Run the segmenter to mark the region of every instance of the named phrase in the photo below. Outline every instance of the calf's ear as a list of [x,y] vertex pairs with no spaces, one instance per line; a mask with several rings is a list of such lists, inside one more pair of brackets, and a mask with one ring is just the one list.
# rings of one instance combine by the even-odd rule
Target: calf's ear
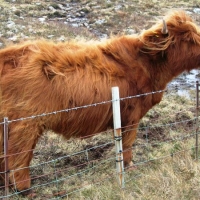
[[2,76],[10,72],[10,71],[15,69],[19,65],[18,62],[19,62],[17,58],[13,57],[9,57],[9,58],[2,59],[0,65],[1,76]]
[[43,71],[47,78],[49,80],[54,79],[52,78],[56,75],[56,71],[55,73],[54,71],[50,65],[47,65],[43,66]]

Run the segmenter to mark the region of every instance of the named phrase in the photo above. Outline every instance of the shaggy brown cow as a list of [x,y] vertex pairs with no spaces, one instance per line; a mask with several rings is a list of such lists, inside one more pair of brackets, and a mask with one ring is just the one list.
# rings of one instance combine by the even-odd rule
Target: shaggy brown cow
[[[5,116],[11,120],[34,115],[95,103],[111,99],[111,86],[119,86],[121,97],[152,92],[165,89],[168,82],[185,70],[189,70],[200,67],[200,30],[183,11],[173,11],[165,17],[165,21],[159,22],[151,28],[142,32],[140,35],[134,35],[115,37],[102,42],[93,41],[87,42],[70,42],[55,44],[51,42],[41,41],[30,42],[16,45],[0,50],[0,116],[2,121]],[[15,184],[17,189],[21,191],[30,187],[29,165],[33,155],[32,151],[27,151],[35,148],[36,143],[44,131],[50,129],[68,139],[72,137],[81,137],[106,130],[108,126],[112,126],[112,107],[110,103],[66,113],[64,112],[54,115],[50,115],[33,119],[17,121],[9,124],[9,133],[8,150],[10,155],[8,159],[10,170],[25,168],[20,170],[10,173],[10,182]],[[131,147],[135,139],[137,126],[140,120],[153,106],[161,101],[163,93],[157,93],[130,99],[121,102],[121,118],[123,127],[133,125],[135,129],[129,130],[123,134],[124,161],[126,165],[131,165],[132,156]],[[3,150],[2,125],[0,134],[1,148],[1,153]],[[1,171],[4,171],[4,167],[3,159],[1,159]]]

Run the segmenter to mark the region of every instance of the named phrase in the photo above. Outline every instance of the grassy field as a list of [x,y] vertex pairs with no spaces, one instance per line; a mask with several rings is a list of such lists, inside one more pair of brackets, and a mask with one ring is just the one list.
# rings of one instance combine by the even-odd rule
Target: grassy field
[[[147,113],[141,122],[138,131],[138,136],[133,148],[133,160],[135,165],[135,169],[125,169],[124,175],[125,179],[125,186],[123,189],[118,183],[118,177],[116,172],[115,151],[113,136],[112,130],[84,140],[74,139],[67,141],[51,132],[47,132],[41,139],[35,150],[31,168],[32,187],[37,194],[36,199],[90,199],[101,200],[105,199],[110,200],[124,200],[143,199],[141,200],[162,199],[186,199],[184,200],[192,199],[196,200],[200,198],[199,185],[200,181],[199,177],[200,167],[199,161],[196,161],[195,142],[196,119],[195,118],[195,99],[193,90],[187,90],[192,93],[189,99],[188,96],[179,96],[174,90],[170,90],[164,97],[161,103]],[[19,195],[15,195],[9,199],[28,199]]]
[[[117,181],[117,175],[115,167],[115,153],[113,135],[112,131],[100,134],[85,140],[73,140],[65,141],[60,137],[51,132],[46,133],[41,139],[35,150],[31,170],[32,182],[32,186],[37,194],[36,199],[52,199],[109,200],[132,200],[136,199],[141,200],[196,200],[200,199],[200,165],[195,156],[195,131],[196,127],[195,116],[195,89],[188,89],[189,96],[179,96],[174,90],[168,92],[160,104],[150,111],[146,115],[141,122],[139,127],[137,139],[133,147],[133,159],[135,166],[134,170],[125,169],[125,188],[121,188]],[[26,0],[6,1],[0,0],[0,48],[10,44],[26,40],[32,40],[40,38],[50,39],[56,41],[66,41],[73,38],[96,39],[103,37],[109,37],[110,34],[123,34],[138,33],[152,25],[156,19],[172,8],[180,8],[188,11],[191,15],[198,23],[200,19],[200,15],[193,10],[200,7],[200,1],[174,0],[173,2],[164,0],[153,0],[143,1],[137,0],[119,1],[85,1],[34,1]],[[83,23],[77,21],[73,22],[75,13],[83,14],[80,18],[87,18]],[[19,195],[15,195],[9,199],[27,199]],[[59,5],[62,5],[73,9],[66,11]],[[67,17],[72,18],[71,22],[66,21]]]
[[[33,164],[51,161],[39,167],[33,167],[32,173],[35,174],[47,175],[34,181],[34,185],[40,185],[48,182],[49,185],[36,188],[37,193],[43,194],[43,199],[53,198],[57,195],[66,199],[125,199],[123,200],[140,199],[148,200],[155,199],[199,199],[200,195],[199,188],[199,177],[200,167],[199,162],[195,160],[195,100],[179,96],[173,91],[166,95],[161,103],[149,112],[141,122],[138,132],[138,137],[133,147],[133,158],[135,166],[133,170],[125,169],[125,187],[123,190],[118,183],[115,165],[115,153],[112,132],[104,133],[86,140],[74,140],[63,142],[61,138],[57,138],[54,134],[50,133],[44,136],[39,145]],[[48,146],[41,154],[39,150],[42,146]],[[65,158],[66,155],[72,155],[77,152],[82,152],[76,155]],[[57,171],[56,177],[58,181],[57,183],[50,181],[55,181],[55,171]]]

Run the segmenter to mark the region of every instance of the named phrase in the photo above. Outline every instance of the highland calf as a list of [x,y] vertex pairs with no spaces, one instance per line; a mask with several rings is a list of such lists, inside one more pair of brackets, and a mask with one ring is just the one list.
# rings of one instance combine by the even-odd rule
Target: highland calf
[[[149,29],[144,31],[139,35],[120,36],[109,39],[103,42],[96,41],[84,42],[69,42],[56,44],[51,42],[43,41],[38,41],[28,42],[4,48],[0,52],[0,116],[2,122],[5,116],[10,120],[51,112],[63,109],[95,103],[111,99],[111,86],[119,86],[121,97],[152,92],[165,89],[168,82],[181,73],[196,68],[200,67],[200,28],[196,26],[185,12],[181,11],[175,11],[168,14],[163,21],[159,22]],[[74,137],[82,137],[103,131],[113,125],[112,118],[112,108],[110,103],[84,109],[80,109],[75,112],[66,113],[62,112],[55,115],[49,115],[34,119],[22,120],[9,123],[9,135],[8,146],[9,156],[8,160],[9,170],[24,169],[13,171],[9,174],[11,183],[20,191],[24,190],[30,187],[29,167],[33,154],[31,150],[35,148],[38,140],[45,130],[52,130],[56,133],[63,135],[67,139]],[[131,125],[135,128],[125,132],[123,138],[124,159],[125,165],[132,165],[132,155],[131,148],[136,136],[136,130],[140,120],[153,106],[161,101],[163,93],[157,93],[125,100],[121,102],[121,110],[122,128]],[[0,144],[1,155],[3,155],[3,125],[1,125]],[[0,159],[0,171],[4,173],[4,159]]]

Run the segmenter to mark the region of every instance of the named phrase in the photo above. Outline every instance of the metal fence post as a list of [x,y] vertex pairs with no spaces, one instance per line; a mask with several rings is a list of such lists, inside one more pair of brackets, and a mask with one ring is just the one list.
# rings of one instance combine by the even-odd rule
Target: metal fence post
[[122,142],[121,125],[121,120],[120,105],[119,88],[117,87],[112,87],[112,100],[113,114],[114,132],[115,139],[116,157],[116,166],[118,177],[119,184],[120,184],[123,189],[125,185],[124,180],[124,170],[123,153]]
[[6,117],[4,117],[4,155],[5,167],[5,171],[4,169],[5,173],[5,196],[7,200],[9,198],[7,197],[9,193],[9,180],[8,165],[8,118]]
[[198,160],[198,138],[199,124],[199,119],[198,121],[199,113],[199,83],[200,82],[196,81],[196,138],[195,151],[196,155],[194,156],[196,156],[196,160]]

